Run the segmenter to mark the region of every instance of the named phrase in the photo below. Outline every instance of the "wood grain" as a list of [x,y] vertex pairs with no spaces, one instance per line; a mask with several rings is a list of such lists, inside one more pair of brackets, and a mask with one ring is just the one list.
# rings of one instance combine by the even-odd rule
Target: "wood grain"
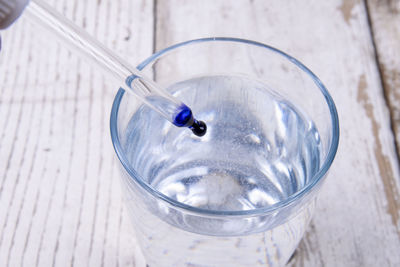
[[400,246],[399,223],[398,219],[399,179],[398,165],[388,111],[381,84],[368,22],[367,12],[364,3],[359,1],[292,1],[283,3],[279,1],[200,1],[171,0],[158,2],[157,11],[156,45],[157,49],[188,39],[215,36],[232,36],[264,42],[281,49],[298,58],[315,72],[327,86],[336,102],[339,113],[341,128],[340,149],[320,197],[319,207],[309,231],[291,262],[291,266],[398,266],[400,262],[398,251]]
[[[154,51],[175,43],[195,38],[214,36],[230,36],[250,39],[266,43],[279,48],[298,58],[315,72],[329,89],[337,105],[341,126],[340,148],[320,197],[317,211],[309,230],[291,261],[289,266],[400,266],[400,253],[399,168],[392,127],[399,138],[398,82],[399,72],[399,18],[396,1],[367,0],[372,28],[370,30],[366,3],[353,0],[317,1],[273,1],[251,0],[230,1],[214,0],[192,1],[179,0],[147,1],[113,0],[53,1],[49,3],[112,49],[133,63],[138,63]],[[110,141],[108,123],[115,85],[103,75],[55,42],[51,36],[44,37],[23,19],[2,34],[2,50],[0,54],[0,266],[145,266],[123,205],[118,177],[118,167]],[[389,110],[386,103],[383,87],[389,100]]]
[[370,16],[371,28],[375,44],[382,82],[390,107],[392,123],[393,128],[396,135],[398,153],[400,153],[400,106],[400,50],[400,1],[387,1],[369,0],[367,2]]
[[[118,173],[109,134],[109,112],[117,86],[84,62],[59,45],[52,37],[41,34],[41,29],[32,28],[23,17],[17,24],[2,34],[3,44],[0,60],[0,89],[1,95],[0,114],[0,174],[0,266],[142,266],[132,230],[122,203]],[[50,4],[113,49],[135,63],[152,54],[153,35],[152,3],[147,1],[97,1],[54,1]]]

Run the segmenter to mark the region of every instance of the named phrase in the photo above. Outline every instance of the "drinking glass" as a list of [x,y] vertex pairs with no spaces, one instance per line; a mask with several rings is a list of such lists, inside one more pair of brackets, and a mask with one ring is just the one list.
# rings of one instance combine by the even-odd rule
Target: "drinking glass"
[[138,242],[149,267],[225,267],[284,266],[294,252],[313,214],[317,195],[337,151],[339,135],[338,115],[333,100],[320,80],[306,67],[296,59],[273,47],[253,41],[231,38],[206,38],[179,43],[152,55],[142,63],[138,67],[188,105],[193,111],[197,119],[205,121],[208,127],[206,135],[202,137],[194,136],[190,130],[176,127],[133,97],[119,90],[113,104],[110,123],[112,140],[121,168],[121,175],[128,209],[132,219]]

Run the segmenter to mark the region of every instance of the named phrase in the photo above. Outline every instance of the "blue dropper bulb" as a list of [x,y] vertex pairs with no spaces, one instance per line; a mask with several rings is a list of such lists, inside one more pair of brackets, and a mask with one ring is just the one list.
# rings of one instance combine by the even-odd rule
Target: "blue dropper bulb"
[[196,120],[193,116],[191,109],[185,105],[181,105],[173,121],[173,124],[178,127],[187,127],[192,130],[193,133],[197,136],[203,136],[206,134],[207,128],[206,124],[202,121]]

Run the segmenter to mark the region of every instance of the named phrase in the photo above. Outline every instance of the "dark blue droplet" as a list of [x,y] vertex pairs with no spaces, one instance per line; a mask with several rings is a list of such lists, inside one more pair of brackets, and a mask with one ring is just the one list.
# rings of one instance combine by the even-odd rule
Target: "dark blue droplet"
[[190,108],[184,105],[180,107],[180,109],[174,119],[174,125],[178,126],[179,127],[189,127],[195,135],[200,136],[204,136],[207,130],[207,126],[206,125],[203,121],[199,121],[195,119],[194,118],[192,112]]
[[196,136],[200,136],[200,137],[205,135],[207,130],[207,128],[206,124],[202,121],[194,120],[193,124],[189,127]]

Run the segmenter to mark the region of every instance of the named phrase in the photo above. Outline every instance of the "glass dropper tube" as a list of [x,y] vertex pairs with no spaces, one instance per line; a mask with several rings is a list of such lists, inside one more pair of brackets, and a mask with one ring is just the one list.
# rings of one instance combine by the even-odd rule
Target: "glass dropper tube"
[[85,57],[102,69],[104,73],[125,84],[121,86],[125,91],[133,94],[176,126],[181,127],[189,127],[197,136],[203,136],[206,131],[206,126],[204,122],[196,120],[193,116],[191,109],[178,99],[159,86],[152,80],[148,78],[140,71],[108,49],[83,30],[67,19],[41,0],[31,0],[24,12],[34,21],[41,25],[55,35],[74,52],[76,52]]

